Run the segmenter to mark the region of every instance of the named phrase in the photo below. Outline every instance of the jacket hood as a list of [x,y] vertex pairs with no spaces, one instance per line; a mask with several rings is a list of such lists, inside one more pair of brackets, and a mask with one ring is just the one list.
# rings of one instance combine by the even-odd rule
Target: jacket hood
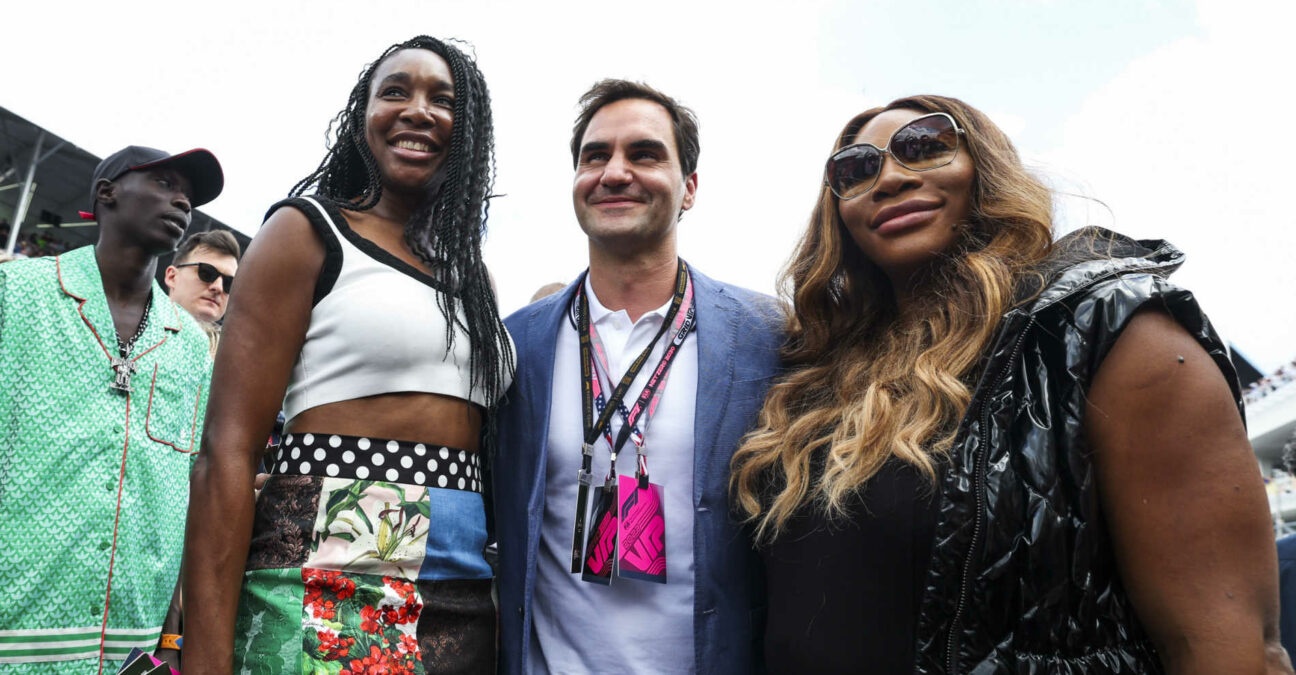
[[1053,252],[1037,269],[1037,274],[1028,275],[1019,285],[1017,296],[1027,312],[1036,313],[1079,290],[1100,280],[1131,272],[1151,273],[1166,278],[1184,263],[1185,255],[1171,243],[1163,239],[1139,240],[1099,227],[1087,227],[1067,234],[1055,243]]

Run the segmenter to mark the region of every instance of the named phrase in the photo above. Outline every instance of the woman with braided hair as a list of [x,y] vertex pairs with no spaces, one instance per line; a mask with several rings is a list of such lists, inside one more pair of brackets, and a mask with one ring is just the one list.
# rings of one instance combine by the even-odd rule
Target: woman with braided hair
[[[1053,241],[1050,191],[1027,172],[1010,140],[986,115],[955,98],[916,95],[856,115],[837,137],[811,220],[787,271],[794,310],[783,355],[788,374],[771,388],[757,423],[733,458],[732,485],[737,507],[753,527],[765,566],[769,603],[764,648],[771,673],[1291,673],[1277,635],[1276,565],[1264,491],[1240,413],[1239,388],[1225,348],[1191,294],[1166,280],[1184,256],[1164,241],[1137,241],[1093,227]],[[1139,161],[1139,146],[1126,143],[1111,161]]]
[[[184,576],[186,634],[183,653],[186,673],[273,672],[494,672],[495,619],[486,560],[485,469],[494,437],[491,417],[512,376],[512,344],[501,322],[480,250],[493,178],[493,134],[489,94],[475,62],[454,45],[423,35],[391,47],[363,70],[347,105],[329,129],[336,135],[320,168],[293,187],[291,198],[274,205],[244,258],[230,304],[215,370],[202,447],[193,473]],[[287,420],[281,445],[267,460],[271,474],[257,498],[252,487],[263,443],[281,406]]]

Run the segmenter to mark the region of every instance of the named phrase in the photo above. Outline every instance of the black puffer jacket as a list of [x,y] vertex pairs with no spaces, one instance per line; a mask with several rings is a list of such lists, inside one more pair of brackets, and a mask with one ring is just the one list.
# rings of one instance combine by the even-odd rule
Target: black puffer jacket
[[[1094,374],[1135,312],[1148,305],[1167,310],[1207,351],[1226,376],[1242,409],[1235,373],[1223,345],[1190,293],[1168,283],[1165,278],[1182,263],[1183,255],[1167,242],[1133,240],[1092,228],[1059,241],[1060,258],[1080,262],[1053,265],[1046,287],[1034,300],[1005,315],[943,474],[933,559],[917,625],[917,672],[927,674],[1037,674],[1158,673],[1164,671],[1123,587],[1095,489],[1095,470],[1083,434],[1086,394]],[[1089,254],[1096,247],[1108,255]]]

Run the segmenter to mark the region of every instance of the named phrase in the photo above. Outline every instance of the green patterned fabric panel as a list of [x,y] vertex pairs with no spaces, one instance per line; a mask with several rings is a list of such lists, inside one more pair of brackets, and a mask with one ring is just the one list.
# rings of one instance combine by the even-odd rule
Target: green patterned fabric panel
[[[188,495],[188,475],[197,446],[211,364],[206,336],[193,320],[165,297],[155,282],[148,326],[132,353],[136,367],[129,396],[109,388],[114,375],[105,346],[115,353],[116,336],[91,246],[58,257],[6,263],[0,267],[0,506],[0,580],[9,596],[0,605],[0,628],[16,641],[52,630],[102,630],[106,604],[109,635],[127,631],[131,641],[155,640],[178,573]],[[83,660],[71,670],[84,673],[88,667]],[[0,660],[7,656],[0,640]]]
[[301,568],[282,568],[246,572],[235,629],[234,670],[235,675],[283,675],[300,672],[302,658],[304,590]]
[[386,576],[304,568],[246,571],[235,631],[235,673],[239,675],[278,675],[284,673],[309,673],[372,672],[420,674],[424,672],[417,630],[423,602],[414,582]]

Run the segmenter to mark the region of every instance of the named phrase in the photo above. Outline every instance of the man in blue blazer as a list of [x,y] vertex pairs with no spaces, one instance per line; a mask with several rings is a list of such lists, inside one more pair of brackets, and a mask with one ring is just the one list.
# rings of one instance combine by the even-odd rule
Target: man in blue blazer
[[[698,132],[693,113],[656,89],[623,80],[604,80],[585,93],[572,138],[574,211],[589,241],[589,270],[563,291],[523,308],[505,321],[517,346],[518,371],[501,412],[498,451],[494,464],[495,523],[500,559],[501,673],[743,673],[760,671],[763,624],[763,573],[745,532],[733,522],[727,498],[730,459],[741,437],[752,426],[777,368],[783,318],[772,298],[714,281],[681,262],[676,251],[676,224],[693,204],[697,183]],[[599,514],[587,508],[586,532],[574,537],[582,491],[578,475],[584,470],[596,489],[610,473],[616,446],[623,493],[649,483],[659,487],[664,566],[647,575],[626,574],[631,562],[600,576],[594,546],[582,546],[598,528]],[[627,481],[638,467],[647,471],[643,482]],[[618,547],[632,549],[624,529]]]

